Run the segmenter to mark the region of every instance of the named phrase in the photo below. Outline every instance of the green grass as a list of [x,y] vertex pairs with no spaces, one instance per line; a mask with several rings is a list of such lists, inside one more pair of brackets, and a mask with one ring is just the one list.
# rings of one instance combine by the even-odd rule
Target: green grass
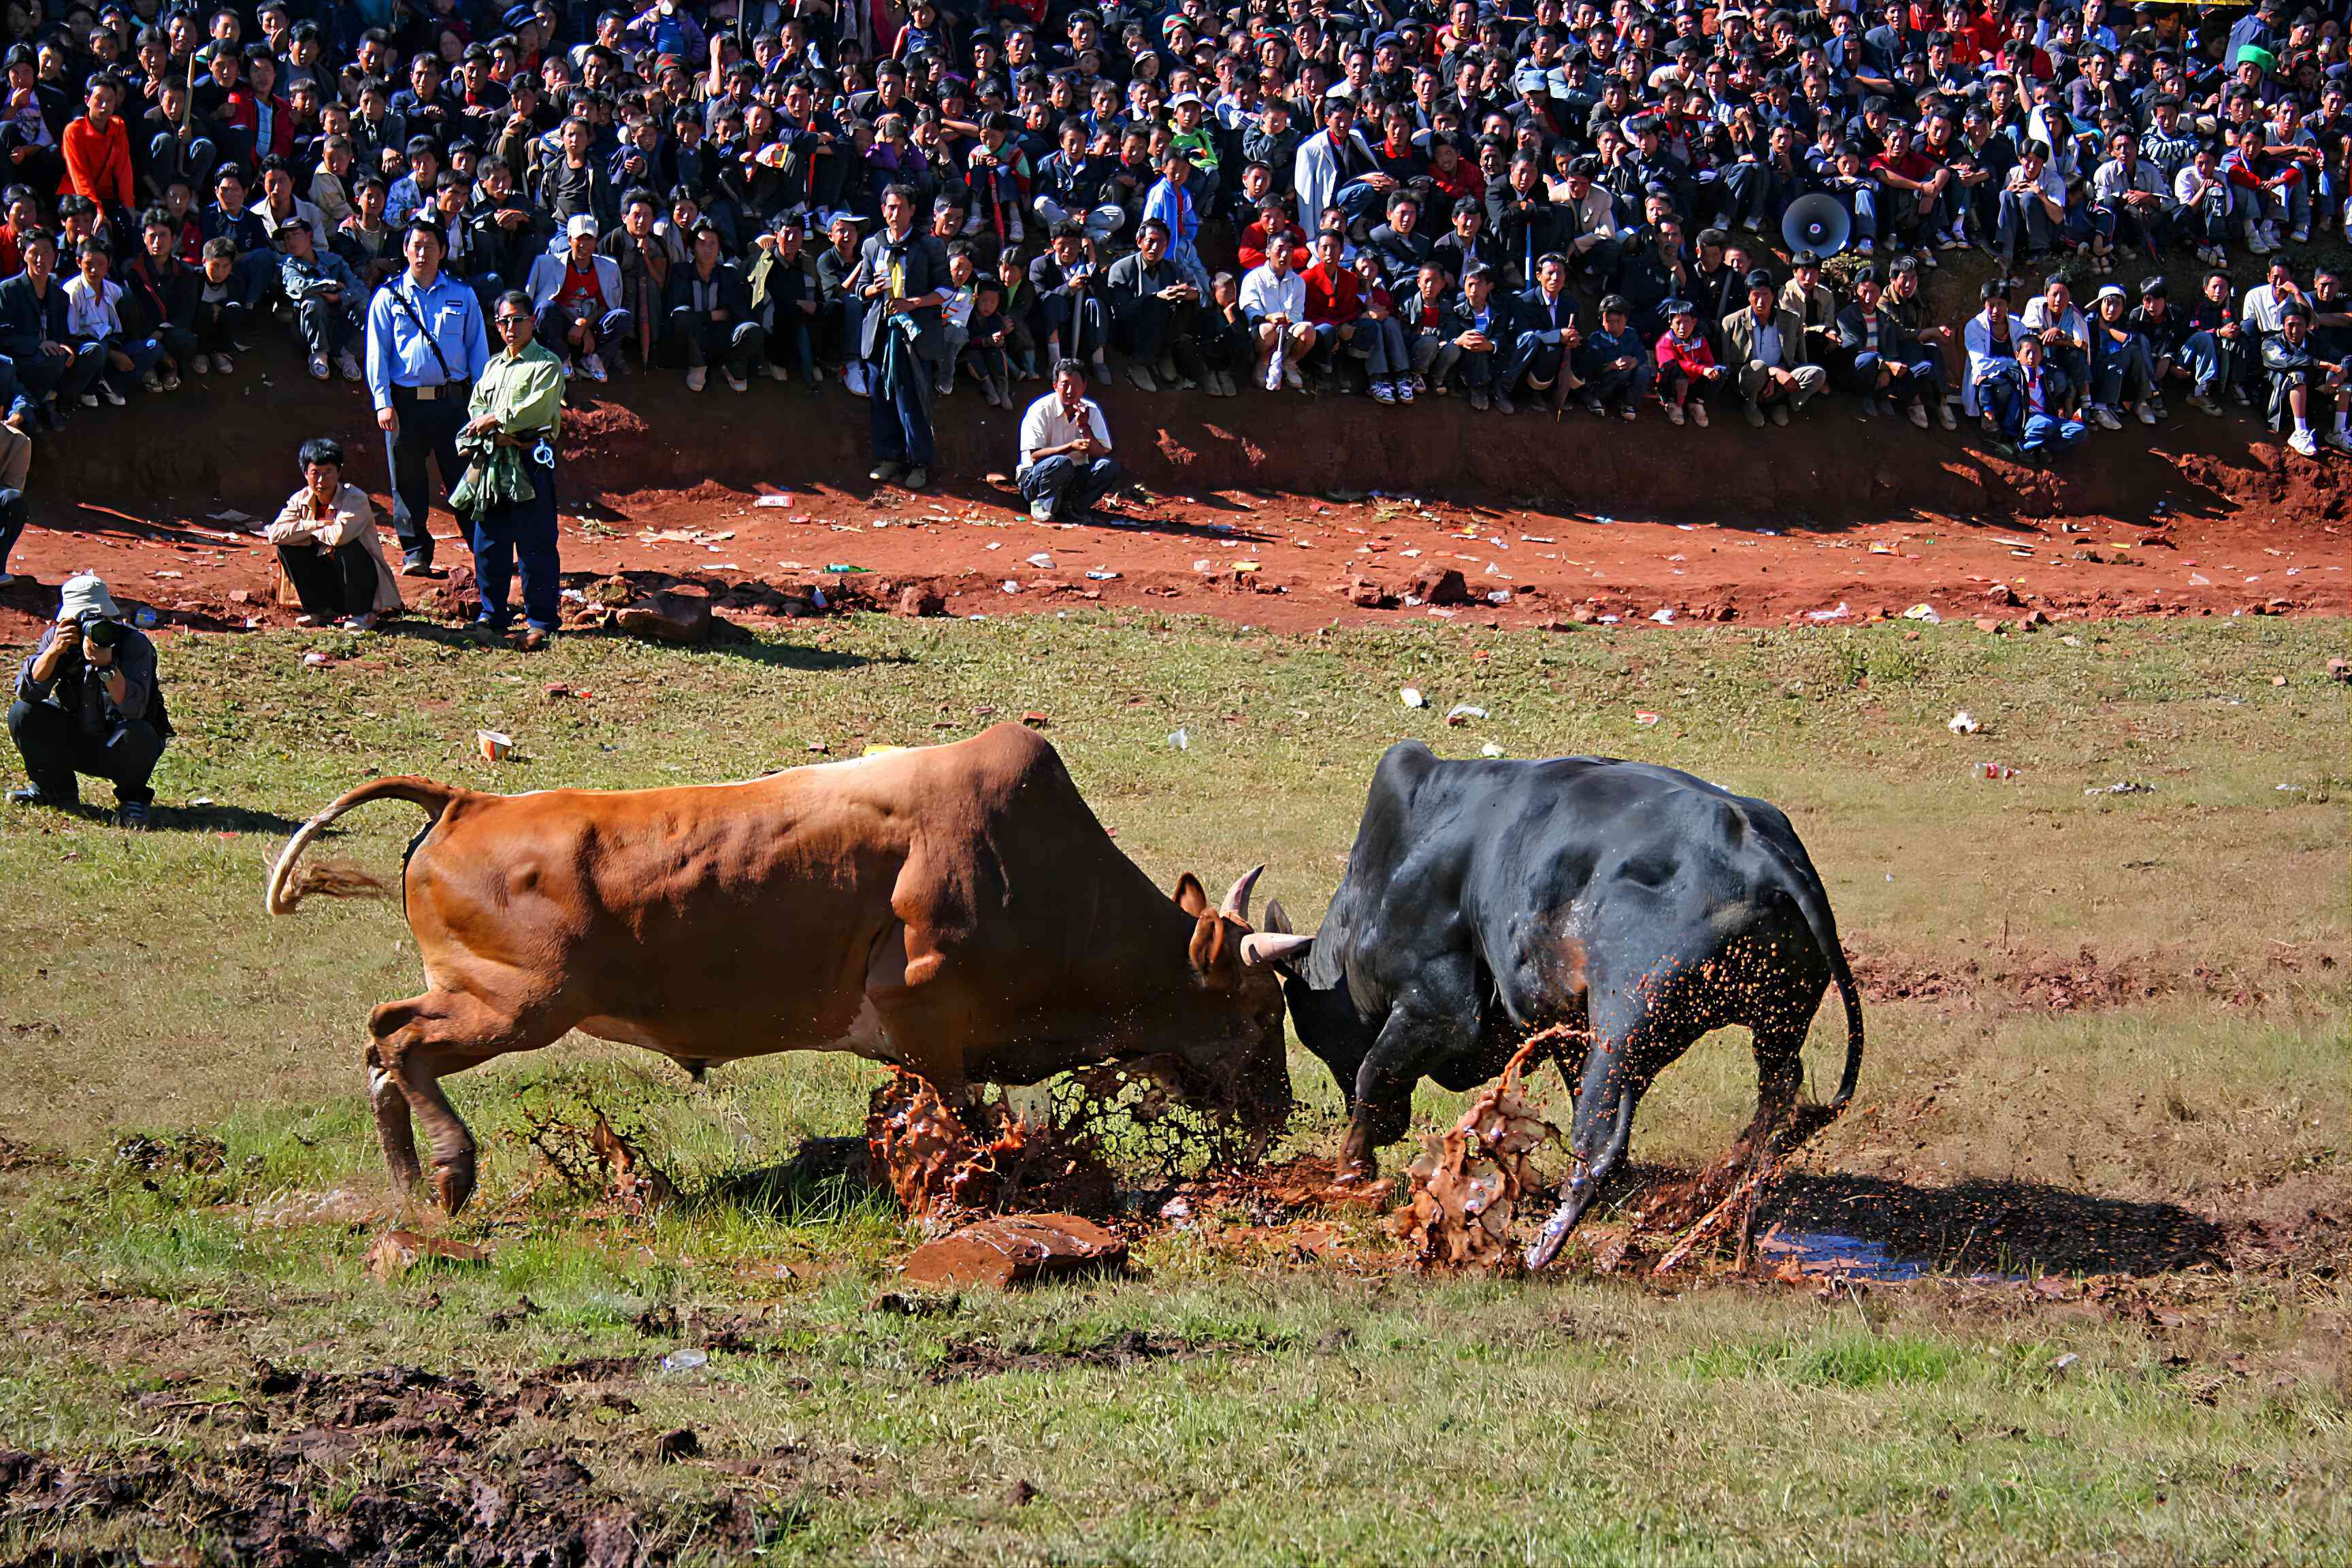
[[[1988,985],[1940,1004],[1873,1003],[1862,1100],[1809,1156],[1818,1169],[1908,1185],[2033,1181],[2086,1198],[2294,1226],[2352,1193],[2352,1056],[2345,1034],[2345,689],[2324,675],[2342,624],[2265,619],[2105,624],[1999,639],[1955,626],[1818,632],[1347,630],[1298,638],[1172,618],[1043,616],[978,624],[862,619],[692,653],[577,637],[539,659],[324,635],[172,640],[163,659],[181,735],[159,776],[165,830],[133,838],[88,821],[0,819],[0,1136],[58,1155],[0,1173],[0,1279],[18,1352],[0,1372],[0,1445],[68,1455],[225,1454],[237,1427],[132,1405],[147,1390],[216,1398],[246,1391],[254,1363],[358,1368],[399,1362],[500,1377],[572,1356],[657,1353],[738,1316],[756,1320],[761,1349],[627,1386],[637,1409],[519,1423],[483,1449],[492,1468],[549,1441],[576,1446],[607,1492],[656,1510],[740,1489],[761,1510],[769,1561],[894,1563],[1943,1563],[2338,1561],[2352,1532],[2342,1279],[2302,1263],[2152,1280],[2098,1311],[1949,1280],[1868,1292],[1421,1279],[1200,1233],[1156,1231],[1137,1279],[964,1300],[933,1317],[868,1310],[913,1234],[875,1199],[778,1173],[804,1138],[856,1131],[876,1070],[846,1058],[765,1058],[691,1085],[656,1057],[578,1039],[451,1080],[485,1152],[481,1199],[452,1234],[491,1245],[494,1260],[375,1283],[362,1263],[389,1198],[358,1091],[365,1009],[418,988],[415,952],[394,904],[312,900],[290,920],[260,913],[263,870],[291,825],[365,776],[408,771],[497,789],[698,782],[961,734],[1034,708],[1118,842],[1164,886],[1187,868],[1216,885],[1263,859],[1269,890],[1307,926],[1336,884],[1373,761],[1407,734],[1452,754],[1597,752],[1670,763],[1785,806],[1822,868],[1843,926],[1879,952],[1951,972],[2006,952],[2223,973],[2263,994],[2242,1005],[2200,984],[2121,1007],[2044,1014]],[[555,1183],[524,1142],[524,1112],[592,1102],[635,1128],[687,1198],[656,1220],[606,1215]],[[1642,1158],[1692,1163],[1716,1152],[1753,1105],[1746,1040],[1709,1038],[1662,1079],[1639,1125]],[[0,1512],[0,1557],[39,1544],[175,1544],[174,1529]],[[352,816],[323,853],[389,872],[417,819],[396,805]],[[1319,1063],[1295,1052],[1299,1147],[1329,1149],[1339,1101]],[[721,1461],[791,1454],[757,1476],[647,1459],[651,1434],[681,1424]],[[330,1504],[405,1453],[398,1445],[318,1473]],[[195,1152],[145,1170],[114,1152],[132,1134]],[[513,733],[520,754],[495,768],[472,754],[478,727]],[[1177,1353],[1108,1365],[1130,1330]],[[1424,1089],[1417,1120],[1435,1126],[1460,1098]],[[1982,757],[2025,770],[2004,784],[1969,776]],[[1833,1019],[1812,1045],[1817,1075],[1837,1059]],[[2151,795],[2085,796],[2119,778],[2155,784]],[[1963,706],[1989,725],[1968,740],[1943,726]],[[1492,718],[1448,729],[1456,701]]]

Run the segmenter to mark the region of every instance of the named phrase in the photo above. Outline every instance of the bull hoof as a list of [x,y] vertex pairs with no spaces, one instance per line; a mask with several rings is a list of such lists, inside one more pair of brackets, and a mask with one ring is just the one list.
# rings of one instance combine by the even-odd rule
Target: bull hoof
[[451,1216],[457,1215],[470,1197],[476,1186],[475,1158],[469,1153],[445,1163],[436,1163],[432,1181],[436,1194],[444,1211]]
[[1357,1186],[1367,1184],[1376,1178],[1379,1170],[1376,1162],[1356,1163],[1342,1163],[1334,1177],[1333,1185],[1342,1187]]

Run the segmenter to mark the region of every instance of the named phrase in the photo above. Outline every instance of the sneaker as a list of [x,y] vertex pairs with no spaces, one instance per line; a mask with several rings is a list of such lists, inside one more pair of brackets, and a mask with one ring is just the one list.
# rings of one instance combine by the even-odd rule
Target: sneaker
[[1785,400],[1774,402],[1769,411],[1770,421],[1776,426],[1787,426],[1790,420],[1790,405]]
[[1637,421],[1638,413],[1637,408],[1630,404],[1621,409],[1620,413],[1622,420],[1629,423]]
[[1666,418],[1671,426],[1681,426],[1685,425],[1686,416],[1684,407],[1680,405],[1669,403],[1665,406]]
[[2101,428],[2110,431],[2121,430],[2121,422],[2113,409],[2107,405],[2096,405],[2092,409],[2093,417]]
[[308,361],[308,372],[314,380],[324,381],[330,378],[331,369],[327,357],[322,354],[313,354]]
[[924,489],[928,482],[928,471],[921,467],[911,467],[906,469],[899,482],[906,489],[918,491]]
[[151,826],[150,806],[144,802],[127,801],[120,804],[116,815],[116,823],[121,828],[131,831],[144,831]]
[[1937,416],[1941,428],[1947,431],[1956,430],[1958,426],[1958,419],[1952,406],[1948,403],[1938,403],[1937,409]]
[[2286,442],[2288,448],[2306,458],[2315,458],[2317,454],[2317,443],[2312,432],[2306,428],[2291,433]]
[[1582,405],[1587,413],[1596,417],[1604,416],[1604,408],[1600,399],[1596,396],[1589,395],[1582,399]]
[[1283,377],[1285,384],[1294,391],[1304,390],[1304,383],[1302,375],[1295,362],[1286,362]]
[[2308,244],[2310,232],[2307,224],[2295,226],[2292,231],[2291,237],[2294,243],[2300,245]]
[[160,394],[165,390],[160,376],[155,371],[150,370],[142,378],[141,385],[142,391],[149,394]]
[[1495,391],[1492,395],[1492,405],[1495,411],[1501,415],[1509,416],[1516,414],[1516,406],[1508,394],[1501,391]]
[[33,784],[8,790],[5,798],[11,806],[36,807],[69,811],[78,809],[79,805],[78,797],[51,795]]
[[1127,378],[1139,392],[1156,393],[1158,386],[1151,371],[1139,361],[1130,361],[1126,368]]
[[2324,444],[2336,450],[2352,454],[2352,433],[2339,429],[2331,431],[2323,438]]
[[373,611],[364,614],[344,617],[339,624],[341,629],[352,633],[363,634],[373,632],[377,626],[377,617]]
[[235,366],[233,357],[228,353],[219,353],[215,355],[213,361],[213,368],[218,374],[225,375],[233,374]]
[[1395,394],[1391,384],[1384,382],[1374,382],[1370,387],[1370,395],[1375,402],[1384,405],[1393,405],[1396,401]]
[[1915,254],[1919,266],[1926,269],[1932,270],[1940,269],[1940,262],[1936,254],[1931,248],[1922,246]]
[[902,465],[894,461],[878,462],[869,472],[869,479],[876,483],[886,484],[895,481],[902,472]]
[[1472,410],[1484,413],[1489,409],[1491,401],[1486,389],[1474,386],[1467,391],[1467,397]]
[[1706,428],[1709,423],[1707,410],[1704,402],[1694,400],[1688,405],[1688,416],[1695,426],[1700,428]]
[[866,368],[862,363],[853,362],[845,368],[844,382],[852,395],[862,398],[869,395],[868,382]]
[[337,355],[336,367],[338,375],[346,383],[356,383],[362,380],[363,373],[354,354],[350,350],[343,350]]
[[190,368],[193,374],[199,376],[211,374],[213,369],[212,361],[209,355],[200,353],[194,355],[191,361]]
[[739,394],[747,393],[749,386],[749,380],[730,371],[724,375],[730,391]]
[[1053,519],[1055,508],[1051,500],[1040,500],[1032,502],[1029,508],[1029,514],[1033,521],[1040,523],[1050,522]]
[[527,628],[520,641],[520,649],[524,652],[535,652],[543,651],[551,646],[553,633],[543,627],[532,626]]
[[559,365],[560,375],[564,382],[569,383],[578,375],[578,367],[572,363],[566,362]]
[[167,393],[178,390],[182,384],[181,378],[173,372],[164,372],[160,378],[161,390]]
[[604,383],[609,380],[608,373],[600,356],[593,352],[582,355],[579,364],[581,371],[593,382]]
[[79,402],[81,406],[87,409],[94,409],[100,406],[100,401],[97,392],[93,390],[85,392],[79,395]]
[[707,383],[707,368],[698,366],[688,369],[685,375],[685,384],[688,391],[698,394],[705,390]]
[[1393,391],[1399,404],[1411,405],[1415,401],[1416,392],[1413,380],[1409,378],[1397,380],[1393,384]]
[[438,578],[446,575],[441,570],[434,566],[429,560],[412,557],[404,558],[399,575],[405,577],[426,579]]
[[755,375],[780,382],[789,380],[789,374],[784,367],[773,361],[763,357],[755,368]]
[[1749,402],[1743,405],[1746,419],[1751,427],[1761,428],[1768,423],[1764,410],[1755,403]]
[[2251,396],[2242,385],[2233,384],[2231,389],[2233,401],[2240,406],[2251,406]]
[[1956,230],[1942,235],[1937,242],[1940,249],[1948,251],[1966,248],[1969,242]]
[[2158,421],[2158,416],[2153,405],[2143,401],[2135,407],[2136,417],[2144,426],[2155,426]]
[[1929,419],[1927,412],[1923,404],[1915,401],[1909,407],[1908,416],[1912,424],[1916,427],[1924,430],[1929,428]]
[[2220,417],[2224,410],[2209,395],[2201,391],[2188,395],[2187,402],[2190,406],[2210,416]]

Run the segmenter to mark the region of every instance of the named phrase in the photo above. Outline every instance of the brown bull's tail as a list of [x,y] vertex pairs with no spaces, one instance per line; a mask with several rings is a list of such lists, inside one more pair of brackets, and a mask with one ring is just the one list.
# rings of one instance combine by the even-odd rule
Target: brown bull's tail
[[345,793],[307,821],[296,833],[273,865],[266,888],[265,903],[268,914],[290,914],[304,896],[312,893],[333,897],[383,896],[390,889],[382,879],[350,867],[322,865],[296,876],[296,867],[308,847],[327,826],[350,810],[371,801],[388,798],[406,801],[423,808],[436,822],[465,790],[419,777],[404,775],[376,779]]

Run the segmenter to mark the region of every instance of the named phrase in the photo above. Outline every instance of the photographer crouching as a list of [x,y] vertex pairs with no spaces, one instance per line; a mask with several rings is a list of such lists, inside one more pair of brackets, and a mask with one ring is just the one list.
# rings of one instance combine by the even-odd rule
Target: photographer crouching
[[157,680],[157,658],[152,643],[125,620],[104,583],[92,573],[69,577],[62,587],[59,615],[19,671],[6,722],[31,784],[8,792],[10,804],[74,810],[79,807],[79,773],[106,778],[116,786],[119,825],[134,830],[147,827],[153,794],[147,783],[172,731]]

